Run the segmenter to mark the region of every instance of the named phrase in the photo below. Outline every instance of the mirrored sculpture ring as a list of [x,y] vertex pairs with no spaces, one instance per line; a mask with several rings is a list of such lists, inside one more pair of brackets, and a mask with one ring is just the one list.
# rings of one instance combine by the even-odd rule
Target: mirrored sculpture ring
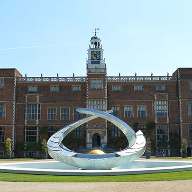
[[[76,110],[80,113],[86,114],[90,115],[61,129],[51,136],[47,143],[49,155],[56,160],[82,169],[110,169],[121,165],[126,164],[135,160],[142,156],[145,150],[146,142],[145,137],[141,131],[135,133],[133,129],[123,121],[107,112],[100,111],[92,109],[83,108],[79,108]],[[105,119],[110,122],[117,126],[125,135],[129,143],[129,145],[124,149],[120,151],[114,153],[110,153],[99,155],[87,154],[77,153],[69,149],[62,144],[62,141],[66,135],[76,128],[98,117]]]

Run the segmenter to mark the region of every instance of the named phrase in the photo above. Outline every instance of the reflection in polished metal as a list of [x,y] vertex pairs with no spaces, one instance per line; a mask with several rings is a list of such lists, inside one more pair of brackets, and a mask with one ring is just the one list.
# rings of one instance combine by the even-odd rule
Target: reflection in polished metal
[[101,155],[106,154],[101,150],[96,149],[91,151],[90,150],[89,154]]
[[[146,142],[145,138],[141,130],[136,133],[134,131],[131,127],[124,122],[118,118],[106,112],[90,109],[84,108],[80,108],[76,110],[80,113],[92,115],[71,124],[63,128],[51,136],[47,143],[49,155],[54,158],[54,159],[67,164],[83,169],[111,169],[111,168],[126,164],[135,160],[142,156],[145,150]],[[118,152],[99,155],[87,154],[83,154],[74,152],[69,149],[62,144],[62,141],[66,135],[76,128],[85,123],[99,117],[105,119],[115,125],[124,133],[128,140],[129,144],[125,149]]]

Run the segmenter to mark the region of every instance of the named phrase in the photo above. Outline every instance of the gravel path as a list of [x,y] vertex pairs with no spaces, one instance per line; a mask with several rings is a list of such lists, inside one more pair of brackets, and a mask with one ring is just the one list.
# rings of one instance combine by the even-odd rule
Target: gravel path
[[45,183],[39,182],[6,182],[0,181],[0,191],[3,192],[58,192],[113,192],[111,191],[120,192],[181,192],[192,191],[192,180],[185,180],[181,181],[172,181],[138,182],[103,182],[97,183],[93,182],[79,183],[65,183],[43,182]]

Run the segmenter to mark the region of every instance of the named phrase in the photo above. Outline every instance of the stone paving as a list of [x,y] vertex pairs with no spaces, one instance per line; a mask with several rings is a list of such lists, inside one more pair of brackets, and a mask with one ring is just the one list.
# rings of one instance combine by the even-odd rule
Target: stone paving
[[105,182],[95,183],[97,182],[71,183],[67,182],[67,183],[41,182],[6,182],[0,181],[0,191],[3,192],[58,192],[113,192],[111,191],[120,192],[174,192],[181,192],[192,191],[192,180],[185,180],[181,181],[166,181],[144,182]]

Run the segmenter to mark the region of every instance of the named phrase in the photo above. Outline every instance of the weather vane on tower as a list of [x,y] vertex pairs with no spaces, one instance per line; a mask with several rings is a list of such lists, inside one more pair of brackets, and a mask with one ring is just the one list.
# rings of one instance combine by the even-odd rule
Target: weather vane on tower
[[96,36],[99,30],[99,28],[95,28],[95,32],[94,32],[95,34]]

